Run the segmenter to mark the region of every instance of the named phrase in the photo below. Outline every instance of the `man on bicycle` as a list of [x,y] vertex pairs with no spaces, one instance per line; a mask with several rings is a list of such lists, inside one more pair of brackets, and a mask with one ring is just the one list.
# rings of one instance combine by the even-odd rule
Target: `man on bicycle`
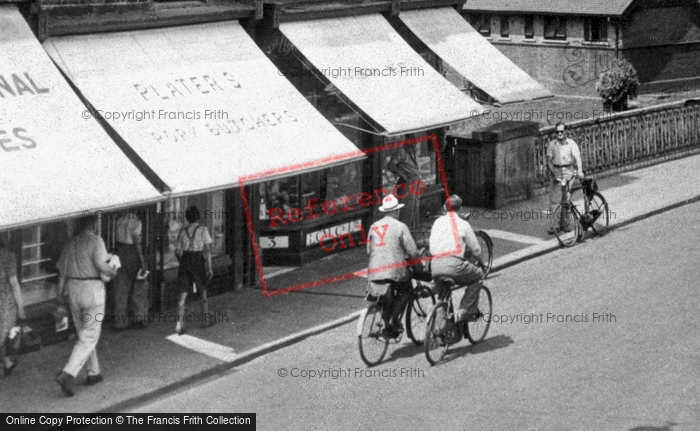
[[[555,233],[556,229],[554,210],[559,203],[568,199],[565,186],[566,182],[576,176],[580,179],[584,178],[582,167],[581,157],[579,148],[576,142],[566,137],[566,126],[562,123],[557,123],[556,128],[557,138],[549,143],[546,154],[546,162],[548,171],[552,180],[549,191],[550,201],[550,210],[549,214],[550,222],[550,227],[548,231],[550,235]],[[560,229],[565,232],[570,232],[566,214],[564,214],[560,223]]]
[[387,195],[378,211],[385,213],[384,217],[372,224],[369,230],[367,248],[369,256],[369,264],[368,277],[369,281],[368,294],[378,298],[382,303],[382,318],[385,324],[384,335],[390,338],[396,338],[403,329],[399,319],[400,314],[405,307],[413,287],[408,267],[404,264],[406,259],[418,259],[420,255],[415,243],[407,226],[399,220],[399,210],[403,207],[393,195]]
[[[434,258],[431,262],[431,268],[433,279],[440,276],[450,277],[460,286],[468,285],[463,297],[455,320],[460,321],[468,318],[476,320],[480,317],[478,307],[479,284],[475,283],[482,278],[483,274],[482,268],[486,266],[481,258],[481,248],[474,232],[470,224],[456,213],[462,208],[462,199],[456,195],[450,195],[445,203],[446,214],[440,217],[435,221],[431,230],[429,242],[430,252]],[[468,260],[470,256],[476,257],[479,267]],[[451,253],[445,256],[434,257],[446,253]]]

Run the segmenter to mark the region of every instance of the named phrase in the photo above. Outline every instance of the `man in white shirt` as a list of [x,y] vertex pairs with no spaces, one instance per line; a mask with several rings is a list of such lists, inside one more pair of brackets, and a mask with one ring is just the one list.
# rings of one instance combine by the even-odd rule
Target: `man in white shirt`
[[440,276],[450,277],[460,286],[468,285],[461,301],[456,321],[464,320],[469,316],[478,317],[478,302],[479,286],[476,282],[482,278],[483,271],[468,260],[470,256],[474,256],[482,267],[485,266],[481,258],[481,248],[474,232],[469,223],[456,213],[462,208],[462,199],[456,195],[451,195],[445,203],[446,214],[440,217],[434,222],[429,239],[430,253],[434,257],[431,263],[431,270],[433,278]]
[[[554,234],[556,229],[554,217],[554,211],[556,207],[562,200],[566,200],[566,195],[565,182],[573,177],[577,176],[579,180],[584,178],[581,157],[579,148],[576,142],[566,137],[566,126],[562,123],[557,123],[556,128],[557,138],[549,143],[546,154],[547,169],[551,176],[552,180],[549,191],[550,199],[550,210],[549,215],[550,223],[549,234]],[[570,231],[566,215],[561,223],[560,229],[566,232]]]

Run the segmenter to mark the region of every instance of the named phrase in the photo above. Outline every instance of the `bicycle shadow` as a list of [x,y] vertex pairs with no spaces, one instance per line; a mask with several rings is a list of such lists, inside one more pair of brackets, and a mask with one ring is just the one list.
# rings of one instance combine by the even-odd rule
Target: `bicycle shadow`
[[413,357],[423,353],[425,348],[424,345],[417,346],[408,338],[404,334],[404,337],[401,341],[398,347],[393,347],[398,345],[395,343],[390,343],[388,349],[387,355],[381,363],[388,363],[393,362],[400,359]]
[[488,338],[476,345],[469,344],[467,340],[463,340],[468,344],[461,345],[455,349],[449,347],[444,359],[440,363],[447,363],[465,355],[466,353],[479,354],[489,352],[510,346],[514,341],[509,335],[498,335],[492,338]]

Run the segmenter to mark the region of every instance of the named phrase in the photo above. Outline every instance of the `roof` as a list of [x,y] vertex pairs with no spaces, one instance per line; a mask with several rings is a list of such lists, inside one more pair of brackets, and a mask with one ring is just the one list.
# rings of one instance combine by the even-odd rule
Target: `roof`
[[588,0],[586,1],[574,0],[468,0],[463,8],[464,11],[485,12],[533,13],[579,15],[620,16],[624,14],[630,6],[636,0]]

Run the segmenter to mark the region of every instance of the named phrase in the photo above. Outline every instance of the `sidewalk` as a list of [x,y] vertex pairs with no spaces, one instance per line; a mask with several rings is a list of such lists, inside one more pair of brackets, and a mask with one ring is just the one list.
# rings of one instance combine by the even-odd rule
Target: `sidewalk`
[[[125,411],[152,398],[177,390],[189,384],[217,376],[265,353],[296,342],[311,335],[354,320],[364,306],[365,278],[355,278],[299,291],[264,298],[259,289],[247,288],[237,292],[230,292],[210,298],[211,313],[219,313],[219,323],[208,330],[191,323],[185,336],[174,335],[174,310],[168,310],[146,329],[115,332],[105,327],[98,349],[105,381],[92,387],[84,386],[85,372],[76,379],[76,397],[65,398],[52,378],[66,363],[73,345],[72,341],[59,343],[20,357],[20,363],[9,378],[0,378],[0,404],[5,412],[92,412]],[[700,156],[693,156],[598,180],[600,190],[609,203],[612,234],[618,234],[626,224],[700,199]],[[481,217],[473,220],[474,227],[493,233],[495,249],[494,272],[523,260],[561,249],[554,237],[546,234],[547,219],[536,220],[524,215],[548,210],[547,194],[530,200],[499,209],[497,213],[515,214],[505,220],[491,216],[497,212],[479,209]],[[300,283],[354,272],[366,267],[367,262],[364,247],[332,256],[267,280],[268,290],[280,289]],[[192,317],[197,310],[197,303],[193,302],[187,307]],[[498,278],[492,281],[495,298],[498,294]],[[579,245],[561,252],[573,252]],[[192,348],[207,352],[201,354]]]

